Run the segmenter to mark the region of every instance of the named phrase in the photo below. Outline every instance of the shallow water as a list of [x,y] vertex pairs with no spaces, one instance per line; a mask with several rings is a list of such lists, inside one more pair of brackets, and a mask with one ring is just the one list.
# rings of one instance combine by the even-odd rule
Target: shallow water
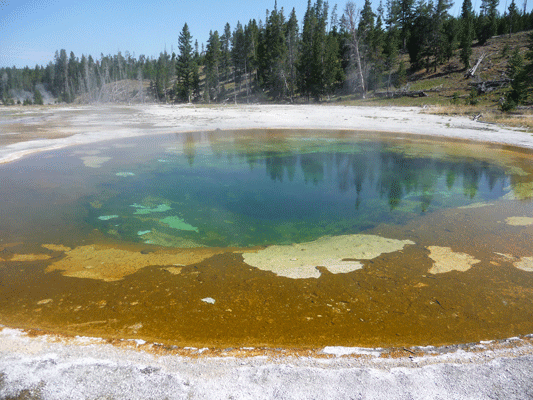
[[455,343],[505,337],[533,332],[533,224],[533,157],[529,152],[508,147],[408,136],[342,131],[329,132],[264,130],[228,132],[219,131],[145,137],[70,148],[38,155],[0,167],[2,198],[0,225],[0,322],[12,326],[47,329],[61,333],[140,338],[177,345],[218,346],[288,346],[311,347],[330,345],[387,346]]

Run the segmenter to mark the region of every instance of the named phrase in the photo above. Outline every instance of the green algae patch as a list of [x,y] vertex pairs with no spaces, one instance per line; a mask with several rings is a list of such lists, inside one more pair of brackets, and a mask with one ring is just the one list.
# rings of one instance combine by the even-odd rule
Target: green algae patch
[[89,156],[85,156],[87,157],[81,157],[81,159],[86,167],[93,168],[99,168],[103,165],[102,164],[112,159],[110,158],[112,157]]
[[205,245],[196,242],[188,238],[172,235],[154,229],[147,233],[143,234],[144,243],[149,244],[167,247],[182,248],[193,248],[206,247]]
[[182,219],[177,216],[170,216],[160,220],[160,222],[166,224],[170,227],[177,230],[189,231],[193,231],[198,232],[198,228],[191,225],[187,223]]
[[137,209],[134,213],[134,214],[139,215],[144,215],[157,212],[159,213],[168,211],[172,209],[169,205],[165,204],[161,204],[153,208],[151,208],[134,203],[130,206]]
[[105,221],[117,218],[120,217],[117,215],[102,215],[104,216],[99,216],[98,219],[104,221]]
[[409,240],[396,240],[373,235],[355,234],[356,235],[327,236],[311,242],[288,245],[276,245],[268,247],[255,253],[249,253],[243,254],[244,263],[260,269],[271,271],[280,276],[296,279],[319,278],[321,274],[317,267],[325,267],[330,273],[347,273],[360,269],[364,266],[359,260],[368,260],[373,259],[384,253],[389,253],[401,250],[407,245],[416,244]]
[[453,271],[457,271],[464,272],[470,269],[475,264],[481,262],[468,254],[452,251],[450,247],[430,246],[427,247],[430,252],[429,257],[435,262],[428,272],[432,274],[438,274]]
[[503,199],[508,200],[524,200],[533,198],[533,182],[518,182],[513,184],[512,184],[510,188],[505,188],[513,190],[503,196]]

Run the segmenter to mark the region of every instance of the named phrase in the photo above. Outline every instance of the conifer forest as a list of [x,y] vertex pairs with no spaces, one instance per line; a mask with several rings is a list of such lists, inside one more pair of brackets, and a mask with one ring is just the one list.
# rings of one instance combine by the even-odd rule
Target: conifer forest
[[[471,0],[463,0],[460,16],[454,17],[449,12],[453,4],[450,0],[387,0],[374,9],[368,0],[359,8],[351,0],[341,9],[321,0],[309,1],[305,15],[297,16],[294,10],[288,12],[275,4],[263,19],[212,28],[207,43],[199,44],[186,23],[177,35],[176,52],[162,51],[157,58],[128,52],[97,56],[85,54],[77,55],[64,49],[56,51],[54,59],[44,66],[0,68],[0,100],[4,106],[17,103],[40,104],[51,98],[56,103],[125,101],[134,103],[151,102],[174,103],[239,103],[271,101],[296,102],[321,101],[339,93],[349,93],[363,98],[377,91],[387,92],[406,84],[410,76],[419,71],[435,71],[453,56],[458,56],[465,73],[475,67],[476,60],[472,55],[472,49],[494,37],[533,29],[533,12],[526,13],[526,2],[522,7],[513,0],[503,14],[497,11],[499,0],[482,0],[479,9],[474,11]],[[512,52],[506,79],[512,82],[503,107],[511,108],[528,101],[533,81],[533,32],[527,36],[529,52]]]

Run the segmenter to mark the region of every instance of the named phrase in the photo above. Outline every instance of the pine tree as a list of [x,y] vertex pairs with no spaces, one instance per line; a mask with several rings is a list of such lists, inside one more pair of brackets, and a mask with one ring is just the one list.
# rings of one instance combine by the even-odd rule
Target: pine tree
[[521,72],[524,66],[524,60],[522,56],[518,47],[516,47],[511,56],[508,63],[507,73],[510,79],[516,79],[516,78]]
[[360,14],[358,29],[358,36],[362,39],[360,43],[360,48],[362,68],[365,80],[367,84],[367,89],[369,89],[370,83],[370,70],[374,63],[374,52],[373,45],[375,34],[375,15],[372,9],[370,0],[366,0]]
[[217,99],[219,91],[219,72],[221,49],[220,40],[218,31],[210,32],[206,50],[205,60],[206,64],[205,71],[206,77],[205,90],[208,94],[206,97],[208,101]]
[[512,0],[510,5],[509,6],[508,10],[509,30],[509,34],[514,33],[512,32],[517,32],[519,29],[518,24],[519,26],[519,20],[520,16],[514,0]]
[[446,60],[448,63],[454,55],[457,48],[459,44],[458,39],[458,34],[460,30],[460,24],[458,19],[449,16],[444,22],[443,27],[443,33],[442,50],[443,52],[441,60]]
[[302,31],[300,57],[298,64],[298,86],[300,93],[306,97],[308,101],[311,95],[313,82],[312,81],[312,52],[313,34],[317,24],[316,17],[310,0],[308,0],[307,10],[304,18]]
[[282,9],[278,11],[276,3],[274,10],[270,14],[265,24],[264,31],[261,36],[261,42],[259,50],[259,69],[258,73],[261,85],[263,89],[268,90],[271,97],[276,98],[283,98],[287,92],[287,48],[284,30],[285,21]]
[[363,71],[367,85],[367,89],[375,89],[379,84],[385,65],[383,57],[384,45],[383,38],[384,32],[382,26],[382,20],[383,10],[381,2],[379,8],[379,14],[374,13],[372,9],[370,0],[366,0],[361,11],[359,23],[358,27],[359,35],[363,39],[361,48]]
[[176,92],[179,99],[183,101],[190,101],[193,87],[193,75],[195,67],[197,68],[193,60],[192,38],[187,25],[186,22],[179,37],[178,44],[179,51],[180,53],[177,59],[176,69],[177,81],[177,85]]
[[292,102],[297,86],[297,70],[298,48],[299,45],[298,24],[294,7],[286,25],[286,29],[285,36],[286,34],[287,54],[288,72],[287,81],[289,89],[289,95]]
[[416,15],[416,12],[414,12],[414,0],[398,0],[398,19],[400,31],[400,38],[402,46],[403,51],[405,52],[407,47],[407,43],[409,38],[411,34],[411,26]]
[[55,56],[55,67],[54,76],[53,93],[57,96],[59,101],[68,101],[69,99],[68,95],[69,91],[68,78],[68,63],[67,54],[65,49],[61,49],[60,52],[56,51]]
[[432,4],[427,4],[420,2],[415,13],[416,17],[413,22],[410,36],[407,42],[407,47],[409,54],[411,67],[414,71],[421,69],[424,65],[428,71],[430,67],[432,38],[433,27],[433,20],[432,16],[433,12]]
[[518,46],[513,52],[509,61],[507,73],[510,79],[512,79],[511,90],[507,95],[502,107],[505,112],[515,108],[527,98],[527,86],[525,79],[528,73],[524,73],[524,60],[520,52]]
[[342,68],[340,53],[341,49],[340,42],[340,36],[335,28],[330,31],[326,38],[326,43],[324,59],[324,91],[327,96],[332,94],[344,80],[344,76]]
[[259,32],[259,28],[255,20],[251,19],[244,29],[245,41],[245,48],[246,58],[245,69],[247,77],[246,87],[247,93],[247,102],[251,89],[251,80],[253,72],[257,69],[258,61],[257,53],[258,49]]
[[68,63],[68,85],[69,89],[68,94],[68,98],[67,102],[71,102],[74,100],[76,93],[79,88],[78,75],[78,61],[73,52],[71,50]]
[[474,20],[473,15],[472,4],[471,0],[464,0],[463,2],[460,23],[460,44],[461,50],[460,57],[466,71],[470,66],[470,58],[472,54],[472,44],[474,33]]
[[397,85],[400,87],[406,85],[407,81],[407,73],[404,62],[402,61],[401,61],[398,68],[397,75]]
[[384,19],[384,11],[382,1],[380,0],[376,16],[376,22],[373,31],[373,36],[371,46],[371,63],[374,65],[370,72],[373,72],[372,79],[370,87],[376,89],[381,86],[383,75],[386,69],[385,54],[385,47],[386,33],[383,27]]
[[156,73],[154,87],[154,95],[158,101],[163,101],[168,102],[167,92],[168,80],[167,78],[168,74],[168,53],[164,52],[165,53],[160,53],[157,63],[156,69]]
[[497,30],[497,8],[499,4],[499,0],[482,0],[481,4],[481,8],[477,30],[477,34],[480,44],[483,44],[489,39],[496,34]]
[[39,90],[35,89],[34,94],[34,104],[39,105],[43,105],[43,100],[41,92]]
[[200,79],[198,62],[196,58],[194,58],[192,63],[192,67],[191,88],[193,96],[193,97],[197,99],[200,98],[201,93],[200,92]]
[[448,10],[451,8],[452,4],[449,0],[438,0],[432,16],[431,31],[431,37],[429,45],[430,47],[429,51],[433,58],[433,70],[436,71],[437,66],[443,63],[447,53],[446,49],[450,41],[446,35],[445,28],[449,18]]
[[321,0],[317,0],[314,7],[314,12],[316,16],[316,29],[314,30],[312,50],[312,95],[318,102],[325,93],[326,89],[326,65],[325,65],[327,45],[326,38],[326,33],[328,10],[328,2],[325,3]]
[[246,55],[245,42],[244,31],[242,25],[237,21],[237,25],[233,34],[232,41],[232,47],[231,52],[234,69],[235,92],[236,90],[236,85],[239,84],[239,92],[242,88],[242,77],[244,73],[246,61]]
[[309,0],[307,12],[304,19],[301,42],[300,55],[297,70],[298,74],[297,83],[300,93],[308,99],[312,97],[318,102],[323,95],[332,91],[335,83],[339,76],[340,63],[338,61],[339,48],[336,34],[327,35],[328,4],[318,0],[313,6]]
[[220,39],[221,43],[221,74],[224,81],[228,80],[230,75],[231,55],[230,47],[231,39],[231,29],[229,23],[225,23],[224,32]]

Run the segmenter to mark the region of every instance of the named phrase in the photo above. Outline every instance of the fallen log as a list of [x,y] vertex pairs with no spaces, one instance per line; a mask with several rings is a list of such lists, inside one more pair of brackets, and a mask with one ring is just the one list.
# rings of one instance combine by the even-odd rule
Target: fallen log
[[423,91],[398,91],[394,92],[378,92],[374,93],[374,96],[377,97],[384,98],[382,97],[390,98],[411,97],[428,97],[428,94]]
[[478,93],[487,93],[494,90],[494,89],[498,89],[504,87],[508,85],[512,82],[512,79],[507,78],[503,78],[503,79],[474,82],[469,83],[467,85],[477,89]]
[[477,69],[483,60],[486,56],[486,53],[482,53],[482,54],[478,59],[475,65],[465,73],[465,78],[473,77],[474,76]]

